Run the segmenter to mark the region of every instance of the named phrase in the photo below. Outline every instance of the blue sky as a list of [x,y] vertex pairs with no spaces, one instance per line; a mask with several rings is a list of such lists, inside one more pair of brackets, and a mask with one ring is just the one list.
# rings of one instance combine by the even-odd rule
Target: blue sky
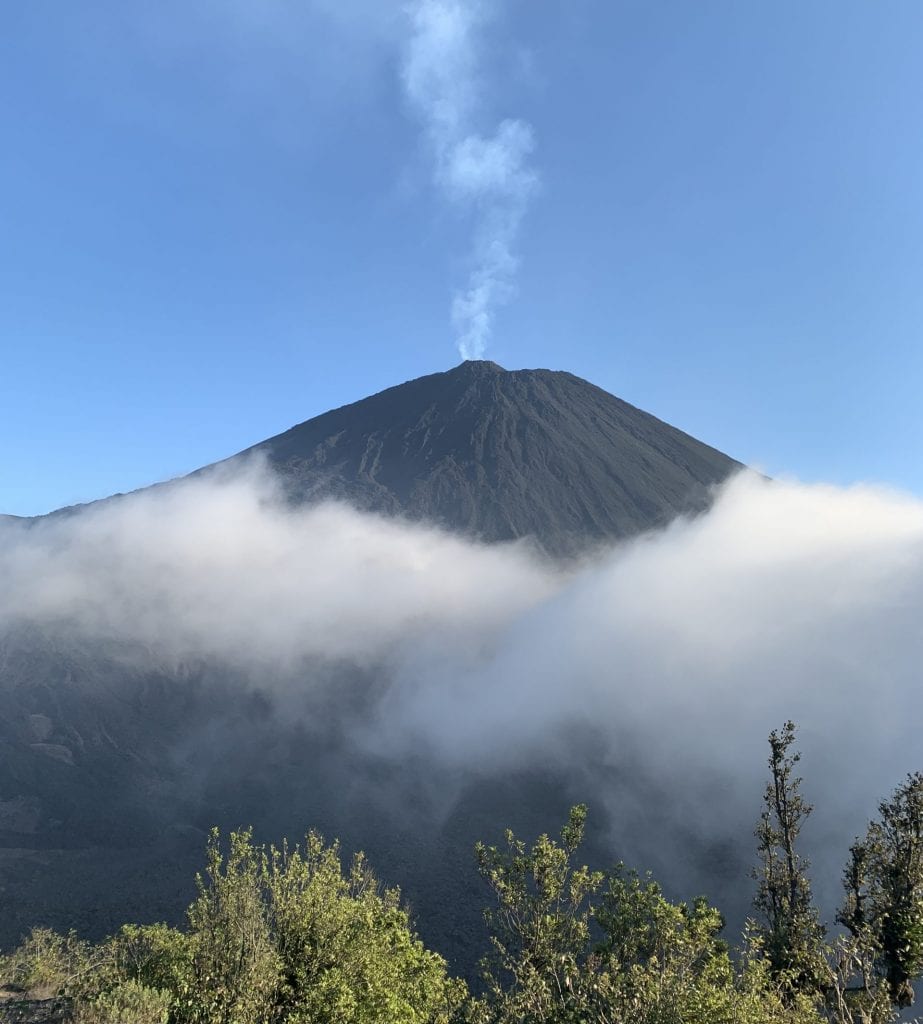
[[[465,61],[434,63],[445,79],[415,95],[407,71],[422,30],[402,4],[381,0],[162,0],[156,5],[127,0],[13,0],[0,15],[0,377],[0,513],[33,514],[172,476],[221,458],[327,409],[459,361],[451,308],[481,267],[485,224],[500,231],[508,261],[492,301],[486,356],[508,366],[569,369],[767,472],[842,483],[868,479],[923,494],[921,383],[923,376],[923,60],[923,4],[817,0],[789,3],[510,0],[476,9],[466,0],[431,0],[468,16]],[[467,139],[493,155],[503,121],[529,131],[501,180],[464,191],[447,167]],[[455,84],[467,96],[461,133],[439,141],[432,111]]]

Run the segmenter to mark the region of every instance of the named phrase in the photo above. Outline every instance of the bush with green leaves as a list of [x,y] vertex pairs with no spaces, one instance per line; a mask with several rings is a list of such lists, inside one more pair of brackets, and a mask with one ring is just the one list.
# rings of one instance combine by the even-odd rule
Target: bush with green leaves
[[328,847],[316,833],[309,833],[303,846],[261,847],[253,844],[250,831],[231,833],[225,855],[217,831],[208,843],[206,872],[197,879],[198,895],[188,912],[189,930],[182,936],[169,929],[124,931],[120,939],[122,969],[151,987],[165,986],[173,995],[170,1020],[179,1024],[265,1024],[277,1021],[295,1024],[441,1024],[448,1021],[467,995],[464,984],[448,977],[444,959],[425,948],[415,934],[397,889],[382,889],[361,853],[344,874],[337,843]]
[[78,1000],[72,1016],[73,1024],[169,1024],[172,999],[170,993],[147,987],[132,979],[127,979],[94,995]]
[[900,1007],[910,1006],[914,1000],[913,982],[923,971],[923,774],[915,773],[908,776],[889,798],[879,805],[880,817],[870,823],[865,837],[854,844],[844,875],[845,901],[837,919],[849,929],[859,950],[865,951],[865,958],[861,972],[862,988],[868,992],[878,980],[886,986],[891,1002]]
[[824,1020],[808,998],[784,1001],[757,943],[751,944],[735,963],[719,934],[724,924],[719,912],[700,899],[690,904],[668,902],[657,883],[619,865],[611,872],[594,872],[574,860],[584,833],[586,807],[574,807],[557,843],[544,834],[530,848],[508,831],[505,848],[478,846],[479,870],[493,891],[496,903],[486,913],[493,951],[484,961],[485,996],[470,1009],[470,1018],[482,1024],[752,1024],[816,1024]]
[[276,1000],[281,1019],[297,1024],[318,1022],[415,1024],[448,1022],[466,997],[465,985],[448,977],[443,958],[427,949],[415,935],[407,912],[401,905],[398,889],[381,889],[365,858],[358,853],[344,875],[337,845],[325,846],[319,836],[311,833],[302,848],[271,849],[263,870],[282,979]]
[[789,720],[780,731],[770,732],[769,780],[764,793],[764,808],[756,831],[760,866],[753,874],[758,886],[754,904],[760,915],[756,928],[773,977],[791,999],[798,993],[816,997],[823,993],[827,976],[824,940],[825,932],[814,904],[808,873],[809,862],[798,853],[800,831],[814,808],[801,795],[802,779],[795,773],[801,755],[791,749],[795,739],[795,724]]
[[80,939],[73,933],[61,935],[47,928],[34,928],[20,946],[11,954],[0,959],[0,984],[37,1000],[68,996],[79,989],[98,969],[105,958],[99,949]]
[[479,1012],[483,1020],[576,1020],[587,1009],[586,960],[590,943],[591,911],[588,898],[600,888],[604,874],[574,865],[573,859],[585,833],[586,806],[573,807],[559,843],[542,834],[530,849],[510,831],[506,832],[506,850],[478,843],[476,851],[479,872],[493,892],[496,904],[484,913],[490,934],[491,952],[483,963],[486,998]]
[[467,998],[466,984],[447,975],[445,960],[418,940],[397,889],[383,889],[360,854],[344,874],[337,845],[327,846],[317,834],[309,834],[302,847],[264,848],[253,843],[250,831],[233,832],[225,845],[216,831],[208,841],[205,872],[197,878],[198,894],[188,912],[188,927],[183,931],[163,925],[128,926],[98,947],[39,928],[3,963],[0,981],[36,998],[55,996],[72,1005],[75,1024],[381,1024],[448,1024],[457,1018]]
[[175,1016],[186,1024],[262,1024],[273,1019],[277,991],[281,983],[281,964],[270,925],[271,910],[267,902],[263,876],[266,852],[253,845],[250,830],[231,833],[227,855],[223,853],[218,831],[214,829],[208,842],[205,873],[196,878],[198,894],[187,914],[189,923],[187,956],[188,972],[181,980],[182,987],[176,994]]
[[149,925],[125,925],[107,944],[110,983],[117,984],[123,979],[133,980],[148,988],[171,993],[176,1001],[188,995],[193,986],[193,972],[192,953],[194,941],[192,935],[160,923]]
[[543,834],[530,846],[508,831],[504,848],[477,844],[477,866],[494,899],[485,914],[491,947],[482,964],[483,987],[476,997],[448,974],[444,959],[421,943],[397,890],[381,887],[361,853],[344,871],[339,847],[310,832],[300,847],[255,845],[250,831],[211,835],[185,928],[128,925],[97,946],[37,928],[14,953],[0,960],[0,984],[25,997],[56,1000],[75,1024],[817,1024],[890,1024],[910,1001],[923,968],[923,774],[911,775],[880,808],[864,839],[856,841],[844,878],[847,897],[838,919],[849,932],[828,941],[812,898],[806,863],[797,849],[801,830],[812,810],[801,796],[792,722],[770,736],[770,776],[759,826],[756,912],[735,952],[722,939],[723,918],[707,901],[670,902],[655,881],[618,865],[608,872],[592,870],[578,861],[588,811],[582,804],[572,809],[558,841]]

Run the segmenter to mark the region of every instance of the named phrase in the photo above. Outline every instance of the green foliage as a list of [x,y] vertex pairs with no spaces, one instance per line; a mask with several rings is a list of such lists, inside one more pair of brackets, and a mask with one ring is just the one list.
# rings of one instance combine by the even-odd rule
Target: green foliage
[[590,911],[587,898],[602,885],[603,874],[573,865],[573,857],[583,838],[587,807],[580,805],[571,810],[569,820],[561,832],[561,845],[542,834],[530,850],[508,830],[506,852],[479,844],[476,849],[479,872],[493,890],[498,905],[484,913],[491,935],[492,955],[483,962],[487,992],[497,1020],[580,1021],[587,1008],[582,979],[590,938]]
[[192,954],[194,941],[192,936],[163,924],[144,925],[125,925],[108,944],[112,978],[117,982],[121,979],[130,979],[148,988],[178,994],[188,994],[192,986],[193,973]]
[[609,872],[592,871],[577,861],[588,813],[584,805],[573,807],[557,841],[543,834],[530,847],[508,831],[504,848],[477,844],[477,867],[494,896],[486,915],[491,950],[482,963],[484,991],[477,999],[416,936],[398,890],[381,887],[361,853],[344,872],[339,847],[310,832],[301,846],[255,846],[250,830],[232,833],[224,843],[214,830],[185,928],[127,925],[100,946],[37,928],[13,954],[0,959],[0,985],[27,998],[55,1000],[75,1024],[639,1024],[891,1024],[912,1000],[912,985],[923,971],[923,774],[911,775],[879,809],[880,816],[853,847],[844,878],[847,897],[838,919],[851,933],[826,942],[796,840],[812,808],[801,798],[792,722],[770,736],[770,779],[757,835],[761,862],[756,903],[763,920],[750,924],[734,954],[721,936],[724,920],[704,899],[672,903],[654,880],[618,865]]
[[873,989],[875,976],[884,979],[891,1000],[896,1006],[907,1007],[914,1001],[913,982],[923,971],[923,774],[916,773],[909,776],[879,808],[880,817],[870,824],[865,838],[856,842],[851,849],[851,856],[844,873],[845,901],[838,918],[851,932],[859,948],[866,950],[868,963],[863,973],[863,985],[866,990]]
[[801,778],[794,773],[801,754],[789,752],[795,737],[795,726],[789,720],[780,732],[770,733],[770,778],[764,794],[764,809],[755,832],[761,864],[754,874],[758,887],[754,904],[761,917],[757,930],[774,979],[792,996],[797,993],[821,994],[827,974],[823,943],[824,935],[813,900],[807,872],[808,862],[797,853],[797,842],[803,824],[813,810],[800,794]]
[[231,833],[227,857],[223,856],[218,831],[213,829],[208,845],[206,873],[197,877],[198,896],[188,911],[189,929],[189,971],[187,984],[178,991],[177,1017],[187,1024],[261,1024],[269,1019],[281,977],[280,963],[270,930],[269,913],[263,890],[264,853],[252,845],[250,830]]
[[494,952],[484,963],[486,996],[470,1010],[471,1019],[481,1024],[755,1024],[818,1024],[823,1019],[809,998],[798,996],[785,1002],[756,943],[735,964],[719,934],[724,924],[720,914],[703,900],[677,904],[667,901],[657,883],[618,866],[608,874],[575,865],[575,855],[583,835],[586,807],[574,807],[559,844],[542,835],[530,849],[508,832],[505,850],[478,846],[479,870],[492,889],[497,904],[486,913]]
[[468,996],[465,984],[447,975],[445,961],[418,940],[397,889],[382,890],[362,855],[356,856],[347,875],[342,871],[337,844],[328,847],[312,832],[301,849],[255,847],[249,830],[230,834],[225,855],[217,831],[208,839],[205,873],[197,878],[198,894],[188,912],[188,927],[184,932],[164,925],[127,926],[98,947],[46,930],[36,930],[15,953],[1,961],[0,981],[36,998],[58,995],[73,1005],[75,1024],[372,1024],[448,1024],[457,1019]]
[[35,999],[45,999],[69,995],[77,989],[98,965],[102,958],[96,949],[73,934],[61,935],[45,928],[35,928],[14,952],[0,961],[0,983]]
[[691,904],[667,902],[658,884],[649,878],[643,879],[619,866],[609,879],[603,900],[595,915],[605,935],[598,949],[605,954],[606,984],[610,1000],[620,1007],[624,1017],[633,1012],[639,1021],[681,1020],[700,1021],[721,1020],[731,1014],[738,1002],[735,975],[726,943],[717,937],[724,926],[721,914],[701,898]]
[[398,889],[382,890],[361,853],[354,858],[348,875],[343,874],[337,845],[326,847],[320,837],[311,832],[302,849],[271,849],[265,868],[265,879],[282,979],[277,995],[278,1018],[296,1024],[323,1022],[349,1024],[415,1024],[447,1022],[466,994],[463,984],[447,978],[444,959],[426,949],[413,932],[407,911],[401,907]]
[[122,963],[132,963],[133,975],[151,987],[167,987],[174,995],[171,1020],[177,1024],[260,1024],[278,1021],[293,1024],[437,1024],[447,1022],[466,996],[465,985],[447,977],[444,959],[426,949],[415,935],[397,890],[382,890],[361,854],[344,876],[337,845],[327,846],[315,832],[307,836],[303,847],[256,848],[249,831],[232,833],[226,858],[216,831],[209,840],[206,873],[198,879],[199,895],[188,912],[189,932],[183,936],[168,929],[124,931],[120,938]]
[[79,1000],[72,1017],[74,1024],[168,1024],[172,999],[169,993],[149,988],[130,978],[94,996]]
[[898,1020],[899,1016],[894,1010],[888,988],[875,973],[873,954],[867,944],[853,936],[840,936],[828,951],[829,976],[825,999],[829,1020],[837,1024],[886,1024]]

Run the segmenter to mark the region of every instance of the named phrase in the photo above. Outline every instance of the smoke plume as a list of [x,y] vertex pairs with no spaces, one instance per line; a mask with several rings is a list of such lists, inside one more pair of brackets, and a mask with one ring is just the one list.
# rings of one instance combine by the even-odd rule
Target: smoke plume
[[514,248],[521,220],[538,184],[537,172],[528,164],[535,144],[531,125],[519,119],[501,121],[491,134],[481,134],[476,127],[482,107],[478,35],[490,16],[479,0],[416,0],[407,7],[412,33],[403,64],[403,81],[407,97],[422,122],[434,164],[434,182],[449,202],[471,214],[475,220],[473,266],[467,286],[454,297],[451,314],[462,358],[481,358],[491,333],[494,310],[511,296],[517,264]]

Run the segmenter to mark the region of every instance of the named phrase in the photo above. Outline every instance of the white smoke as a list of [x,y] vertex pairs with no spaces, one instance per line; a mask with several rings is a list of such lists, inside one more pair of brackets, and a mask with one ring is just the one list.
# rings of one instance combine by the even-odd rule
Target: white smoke
[[[673,794],[706,835],[744,826],[757,815],[767,732],[792,717],[800,724],[808,796],[818,804],[817,826],[840,856],[883,796],[923,759],[918,727],[923,719],[923,502],[888,491],[772,482],[744,473],[725,486],[710,513],[605,551],[585,564],[560,569],[541,561],[524,546],[481,546],[426,528],[364,515],[334,504],[294,512],[279,500],[268,477],[255,466],[248,473],[190,480],[32,524],[0,524],[0,627],[28,620],[143,644],[168,659],[202,657],[233,665],[258,680],[288,678],[303,690],[310,660],[359,665],[377,676],[378,712],[355,740],[399,759],[412,751],[454,771],[505,771],[528,765],[580,764],[590,735],[597,766],[652,789]],[[660,807],[664,830],[678,811]]]
[[538,176],[528,162],[534,148],[533,128],[522,120],[503,120],[490,135],[479,134],[475,126],[480,113],[481,86],[478,56],[478,34],[490,16],[486,6],[476,0],[416,0],[406,7],[412,30],[403,67],[403,81],[408,99],[423,123],[434,162],[434,181],[449,200],[475,216],[474,265],[467,287],[456,295],[451,309],[459,350],[464,359],[482,357],[491,333],[494,309],[511,296],[517,264],[514,248],[521,220],[538,184]]

